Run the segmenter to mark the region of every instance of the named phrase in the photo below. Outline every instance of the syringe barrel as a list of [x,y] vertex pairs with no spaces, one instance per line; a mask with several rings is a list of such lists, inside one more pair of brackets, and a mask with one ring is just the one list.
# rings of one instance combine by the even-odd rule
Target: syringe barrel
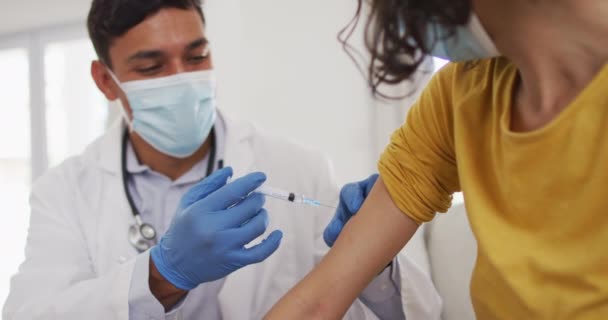
[[279,189],[266,186],[262,186],[258,188],[254,191],[261,193],[270,197],[282,199],[286,201],[295,202],[295,195],[286,191]]
[[316,207],[322,206],[328,208],[336,209],[336,206],[324,204],[316,200],[307,197],[302,194],[299,194],[267,186],[261,186],[254,191],[265,195],[273,198],[280,199],[284,201]]

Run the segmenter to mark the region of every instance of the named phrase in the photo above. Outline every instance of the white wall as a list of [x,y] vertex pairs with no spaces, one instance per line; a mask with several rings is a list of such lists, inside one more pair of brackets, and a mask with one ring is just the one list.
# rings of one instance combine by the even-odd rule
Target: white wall
[[0,35],[5,34],[19,32],[26,30],[78,22],[84,23],[90,4],[90,0],[0,0]]
[[311,0],[307,1],[285,0],[263,0],[249,1],[227,0],[207,0],[207,11],[210,41],[212,41],[216,65],[220,78],[220,99],[223,108],[259,123],[264,128],[308,146],[324,151],[332,157],[337,175],[341,182],[362,178],[375,169],[376,155],[370,153],[374,144],[373,125],[373,105],[363,78],[343,51],[336,39],[336,34],[348,21],[354,11],[354,0]]
[[[280,0],[206,0],[206,9],[210,40],[213,46],[214,60],[219,74],[221,106],[225,109],[254,121],[272,132],[325,152],[332,158],[339,182],[344,183],[363,178],[375,171],[378,158],[389,140],[391,133],[403,123],[408,109],[432,74],[433,64],[430,59],[424,68],[427,72],[417,76],[413,94],[407,98],[399,101],[378,101],[372,98],[366,81],[344,51],[336,38],[338,32],[351,20],[356,8],[356,0]],[[383,91],[397,97],[412,91],[412,84],[404,84],[399,87],[383,88]],[[363,53],[362,36],[363,18],[360,27],[349,42]]]

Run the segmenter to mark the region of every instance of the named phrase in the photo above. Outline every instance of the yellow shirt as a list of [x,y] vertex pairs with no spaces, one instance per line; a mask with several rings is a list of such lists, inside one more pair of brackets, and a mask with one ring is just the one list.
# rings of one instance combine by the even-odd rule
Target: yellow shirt
[[509,130],[510,113],[517,74],[516,67],[504,58],[481,61],[473,65],[450,64],[436,75],[411,111],[405,125],[396,132],[379,163],[380,173],[394,201],[401,211],[420,223],[432,220],[436,212],[444,212],[449,208],[453,192],[463,190],[470,222],[478,244],[478,257],[471,284],[473,303],[478,319],[608,319],[608,67],[603,69],[579,96],[549,124],[534,132],[516,133]]

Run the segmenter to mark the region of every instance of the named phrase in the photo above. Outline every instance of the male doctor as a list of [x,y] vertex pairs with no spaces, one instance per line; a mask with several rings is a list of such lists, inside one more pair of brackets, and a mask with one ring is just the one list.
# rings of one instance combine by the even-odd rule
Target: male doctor
[[[214,77],[200,0],[93,0],[87,26],[99,59],[92,64],[92,77],[107,99],[120,101],[124,118],[82,154],[51,170],[34,184],[31,200],[31,219],[25,261],[12,281],[10,294],[3,311],[4,319],[258,319],[319,261],[350,216],[357,211],[374,178],[344,188],[336,217],[328,228],[332,210],[310,208],[267,199],[253,190],[265,184],[303,193],[328,203],[337,203],[338,195],[328,161],[320,155],[266,135],[249,124],[232,120],[216,110]],[[441,303],[430,281],[413,263],[399,256],[376,278],[347,315],[353,319],[431,319],[438,318]]]

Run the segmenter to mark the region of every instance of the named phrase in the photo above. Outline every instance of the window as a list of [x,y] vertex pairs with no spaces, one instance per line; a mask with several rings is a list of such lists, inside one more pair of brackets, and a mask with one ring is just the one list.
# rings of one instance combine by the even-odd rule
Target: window
[[11,88],[3,91],[2,103],[0,105],[0,156],[0,191],[3,209],[2,208],[3,222],[0,226],[0,246],[2,246],[3,258],[0,267],[0,301],[4,301],[8,292],[9,276],[17,271],[18,263],[24,259],[23,249],[25,244],[25,236],[29,222],[29,208],[27,199],[30,187],[31,176],[30,163],[30,120],[29,97],[30,91],[28,73],[29,68],[28,57],[28,51],[24,48],[0,49],[0,88]]
[[81,153],[87,145],[103,132],[108,108],[104,98],[97,89],[90,75],[90,63],[96,56],[88,38],[81,39],[53,42],[46,46],[44,52],[46,108],[46,118],[47,142],[49,165],[54,166],[59,164],[67,157],[76,155]]
[[0,37],[0,88],[4,88],[0,108],[0,181],[0,189],[3,208],[1,213],[3,222],[0,226],[0,244],[4,256],[0,265],[0,302],[5,302],[8,293],[10,277],[15,274],[24,258],[24,250],[29,222],[29,205],[28,200],[32,181],[42,174],[48,167],[56,165],[68,157],[82,152],[85,146],[103,133],[105,127],[108,107],[103,96],[99,93],[89,75],[90,63],[96,56],[82,25],[29,32],[13,37]]

